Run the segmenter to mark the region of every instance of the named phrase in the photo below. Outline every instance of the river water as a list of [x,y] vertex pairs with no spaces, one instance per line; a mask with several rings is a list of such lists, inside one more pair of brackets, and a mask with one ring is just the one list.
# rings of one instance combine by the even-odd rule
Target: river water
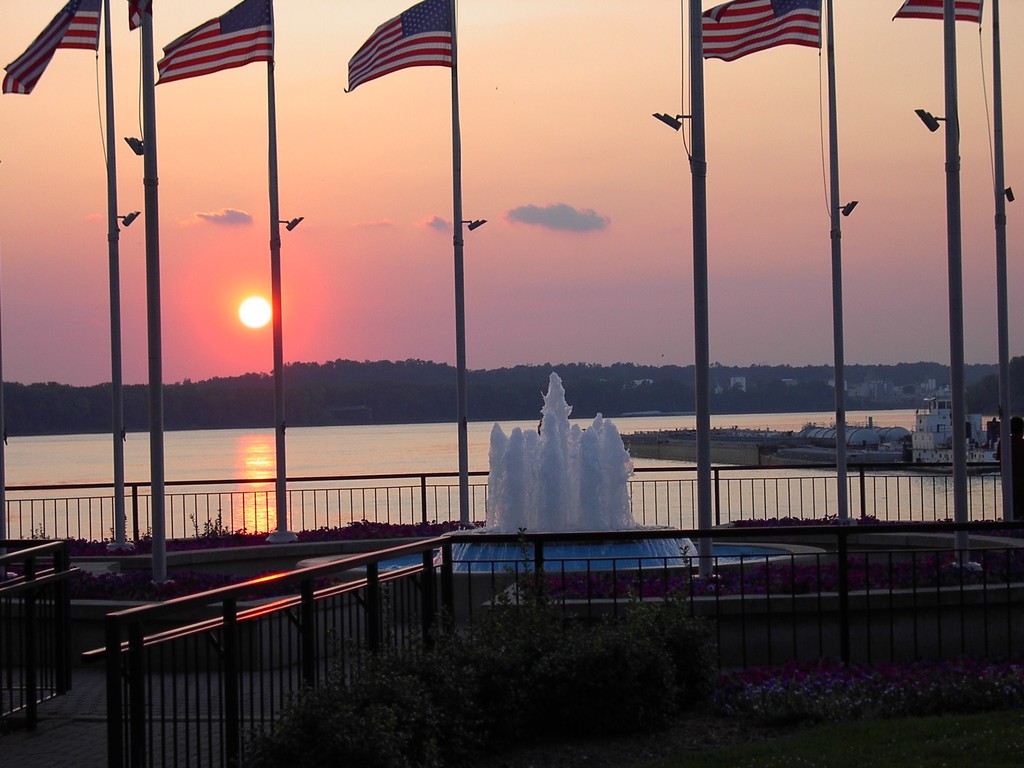
[[[287,433],[286,460],[289,483],[289,526],[295,530],[311,530],[364,520],[408,523],[459,518],[457,432],[454,423],[290,428]],[[164,443],[168,538],[196,535],[209,524],[260,533],[279,526],[275,488],[275,441],[272,429],[166,431]],[[7,530],[14,538],[45,534],[101,539],[112,536],[112,439],[108,434],[12,437],[4,448],[7,497]],[[714,494],[716,525],[736,520],[791,517],[818,519],[838,514],[835,468],[715,469]],[[848,514],[895,521],[952,519],[953,515],[951,478],[894,468],[864,480],[850,473]],[[696,490],[692,464],[645,459],[633,461],[637,468],[662,467],[666,472],[637,474],[631,487],[631,511],[638,524],[696,528]],[[125,484],[139,484],[138,532],[149,531],[149,435],[132,432],[125,442]],[[832,412],[726,415],[712,417],[713,428],[798,430],[808,423],[831,425]],[[1002,507],[997,474],[972,476],[968,503],[970,519],[993,519]],[[695,428],[694,416],[638,416],[611,420],[624,436],[631,433]],[[469,423],[469,471],[487,472],[491,422]],[[914,410],[850,412],[848,423],[912,428]],[[470,490],[470,520],[486,519],[486,480],[473,477]],[[500,422],[507,435],[513,428],[536,429],[537,420]],[[98,483],[108,487],[76,490],[39,489],[34,486],[63,486]],[[430,480],[428,493],[417,475],[446,472],[451,476]],[[328,481],[302,479],[352,475],[362,479]],[[375,475],[405,475],[401,478],[366,479]],[[128,501],[136,509],[134,488]],[[586,428],[590,420],[574,421]]]
[[[295,427],[287,429],[286,462],[288,477],[413,473],[458,471],[456,425],[437,422],[433,424],[367,425],[320,427]],[[275,442],[273,429],[168,431],[164,434],[165,479],[171,481],[269,478],[275,475]],[[111,435],[110,434],[11,437],[4,449],[7,486],[113,482]],[[808,423],[828,425],[834,422],[834,413],[812,413],[713,415],[712,426],[781,430],[798,430]],[[127,482],[147,482],[150,476],[148,433],[129,433],[125,442],[125,478]],[[644,416],[611,419],[620,433],[695,428],[694,416]],[[471,422],[468,427],[469,471],[487,471],[489,438],[493,422]],[[913,426],[914,410],[848,412],[848,424],[865,424],[871,418],[877,426]],[[536,421],[499,422],[506,434],[516,427],[536,429]],[[655,466],[663,462],[637,459],[636,466]],[[574,420],[585,428],[591,420]]]

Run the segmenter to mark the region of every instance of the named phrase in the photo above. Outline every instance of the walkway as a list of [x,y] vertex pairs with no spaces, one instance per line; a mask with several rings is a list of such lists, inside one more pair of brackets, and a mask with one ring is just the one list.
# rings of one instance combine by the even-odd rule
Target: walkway
[[0,736],[0,752],[4,766],[60,768],[103,768],[107,765],[105,672],[102,665],[89,666],[75,666],[72,670],[72,690],[67,694],[42,703],[38,706],[39,721],[35,731],[19,730]]

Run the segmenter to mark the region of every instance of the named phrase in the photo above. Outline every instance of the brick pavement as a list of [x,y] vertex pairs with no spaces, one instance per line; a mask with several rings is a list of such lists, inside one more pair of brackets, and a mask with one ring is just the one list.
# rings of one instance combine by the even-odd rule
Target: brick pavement
[[106,707],[105,674],[102,666],[76,666],[72,669],[71,692],[38,705],[39,721],[35,731],[15,730],[0,737],[0,763],[4,766],[63,768],[102,768],[107,765],[106,754]]

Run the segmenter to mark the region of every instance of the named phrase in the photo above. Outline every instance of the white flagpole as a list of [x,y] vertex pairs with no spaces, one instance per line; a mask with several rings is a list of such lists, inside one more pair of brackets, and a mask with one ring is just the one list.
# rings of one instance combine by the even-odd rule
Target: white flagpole
[[152,10],[141,13],[143,127],[147,297],[149,418],[150,433],[151,519],[153,547],[152,552],[152,579],[156,584],[167,581],[166,546],[165,490],[161,315],[160,294],[159,211],[155,96],[154,46],[153,41]]
[[112,40],[109,0],[104,0],[103,8],[105,52],[106,126],[109,286],[110,304],[111,386],[114,497],[113,501],[114,527],[114,538],[108,545],[109,550],[131,549],[132,545],[126,539],[124,476],[124,429],[119,261],[119,219],[118,215],[114,102],[113,89]]
[[[708,531],[713,527],[710,431],[710,378],[707,225],[707,173],[704,100],[704,70],[702,8],[700,0],[690,0],[691,125],[692,129],[690,166],[692,183],[692,221],[694,296],[696,452],[697,464],[697,521],[699,530]],[[712,569],[712,539],[702,536],[698,541],[699,567],[702,575],[709,575]]]
[[470,522],[468,471],[468,432],[466,362],[464,265],[463,250],[464,246],[461,177],[461,139],[459,110],[456,1],[450,0],[450,9],[452,29],[451,47],[452,63],[452,125],[453,189],[453,228],[455,300],[456,362],[457,379],[456,384],[457,409],[459,492],[460,522],[467,526]]
[[268,61],[268,117],[269,161],[270,252],[272,287],[272,310],[276,466],[276,486],[277,528],[266,538],[269,543],[286,543],[297,540],[296,534],[288,530],[288,503],[286,473],[286,456],[284,392],[281,269],[281,243],[278,189],[278,169],[274,61]]
[[847,474],[844,341],[843,285],[842,277],[841,219],[838,149],[837,108],[835,65],[833,9],[832,0],[827,0],[827,22],[826,45],[829,123],[830,173],[831,258],[832,264],[833,321],[836,428],[837,506],[838,519],[843,523],[849,520]]
[[[947,238],[950,348],[950,375],[952,414],[953,488],[954,520],[958,523],[968,522],[967,451],[964,361],[961,206],[959,139],[955,15],[955,0],[944,0],[944,41],[946,172]],[[956,535],[956,548],[961,558],[966,555],[968,543],[967,531],[958,531]]]
[[1006,228],[1006,197],[1004,164],[1001,57],[999,18],[999,0],[991,0],[991,10],[993,45],[993,93],[994,174],[996,254],[997,308],[999,371],[999,396],[1001,479],[1003,516],[1005,520],[1013,520],[1012,445],[1009,426],[1010,411],[1007,251]]

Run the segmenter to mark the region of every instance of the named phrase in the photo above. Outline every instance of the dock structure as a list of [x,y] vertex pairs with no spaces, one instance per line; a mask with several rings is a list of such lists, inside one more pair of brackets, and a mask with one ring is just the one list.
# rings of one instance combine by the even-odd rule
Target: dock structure
[[[835,464],[834,428],[824,428],[809,424],[799,431],[790,430],[748,429],[736,427],[711,429],[711,458],[714,463],[747,466],[781,466],[812,463]],[[904,443],[910,432],[901,428],[871,426],[851,428],[847,435],[848,463],[893,463],[907,460]],[[693,462],[696,456],[696,431],[691,429],[623,434],[623,441],[632,458]]]
[[[718,464],[749,465],[761,465],[769,463],[768,457],[776,453],[780,447],[793,444],[794,436],[792,432],[775,432],[767,430],[715,429],[711,431],[711,461]],[[667,431],[638,433],[622,436],[630,457],[692,462],[696,460],[696,430],[673,430]]]

